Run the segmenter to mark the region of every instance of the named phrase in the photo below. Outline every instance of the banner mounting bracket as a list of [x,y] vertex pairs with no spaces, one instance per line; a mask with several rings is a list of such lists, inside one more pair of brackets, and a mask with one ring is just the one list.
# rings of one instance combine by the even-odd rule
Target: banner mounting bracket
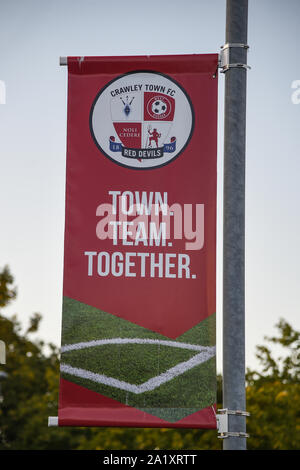
[[6,364],[6,346],[4,341],[0,340],[0,364]]
[[224,439],[230,437],[237,437],[248,438],[250,435],[244,432],[229,432],[228,429],[228,416],[230,415],[241,416],[250,416],[250,413],[246,411],[239,410],[219,409],[219,414],[215,415],[217,416],[217,420],[218,438],[220,439]]
[[223,70],[221,70],[221,74],[226,72],[231,68],[239,68],[250,69],[252,68],[248,65],[243,63],[231,63],[230,56],[230,52],[231,48],[240,48],[248,50],[249,48],[250,47],[246,44],[240,43],[226,43],[225,45],[221,46],[221,51],[219,55],[219,62],[218,67]]
[[48,419],[48,427],[58,426],[58,417],[56,416],[49,416]]

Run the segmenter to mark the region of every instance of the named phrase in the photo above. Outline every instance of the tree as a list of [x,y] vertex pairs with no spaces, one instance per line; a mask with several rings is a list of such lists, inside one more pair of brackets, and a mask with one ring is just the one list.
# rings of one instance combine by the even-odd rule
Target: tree
[[[0,406],[0,449],[58,449],[71,448],[72,442],[77,446],[75,431],[69,430],[57,432],[47,426],[47,420],[49,415],[58,413],[57,412],[59,357],[57,348],[53,345],[49,344],[50,353],[46,356],[43,352],[44,342],[39,340],[31,341],[29,336],[37,332],[41,319],[41,314],[33,314],[25,334],[21,334],[21,326],[16,317],[8,318],[0,315],[0,338],[5,342],[7,350],[7,363],[2,368],[8,376],[2,382],[3,401]],[[16,289],[11,287],[14,280],[6,266],[0,274],[0,297],[2,308],[16,296]]]
[[249,418],[248,429],[251,436],[248,448],[257,449],[299,450],[300,446],[300,385],[299,381],[300,375],[300,333],[294,329],[282,318],[276,326],[280,336],[264,338],[272,345],[280,345],[285,353],[276,359],[269,346],[262,345],[257,347],[257,356],[262,365],[262,372],[248,370],[247,377],[247,408],[253,417]]
[[16,297],[17,291],[16,293],[16,288],[10,287],[9,288],[10,284],[13,284],[13,278],[9,270],[8,266],[5,266],[0,274],[0,307],[4,307],[4,306],[8,305],[8,303]]

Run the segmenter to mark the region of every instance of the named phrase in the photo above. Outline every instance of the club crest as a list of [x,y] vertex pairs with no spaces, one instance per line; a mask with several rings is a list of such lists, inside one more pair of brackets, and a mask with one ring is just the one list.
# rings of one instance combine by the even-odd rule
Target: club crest
[[133,72],[119,77],[111,82],[98,93],[91,108],[90,119],[90,127],[92,136],[99,150],[107,157],[122,166],[138,169],[149,169],[166,165],[176,158],[187,145],[191,137],[193,129],[193,109],[190,99],[184,89],[170,77],[154,72]]

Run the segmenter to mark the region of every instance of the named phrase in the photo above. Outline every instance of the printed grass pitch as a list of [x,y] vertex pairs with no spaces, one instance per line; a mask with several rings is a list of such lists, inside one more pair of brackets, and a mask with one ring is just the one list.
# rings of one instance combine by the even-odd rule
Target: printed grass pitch
[[215,346],[215,315],[211,316],[179,337],[174,341],[169,338],[97,309],[65,297],[63,307],[62,350],[61,370],[62,376],[71,381],[123,403],[142,410],[170,422],[174,422],[201,409],[214,404],[216,400]]

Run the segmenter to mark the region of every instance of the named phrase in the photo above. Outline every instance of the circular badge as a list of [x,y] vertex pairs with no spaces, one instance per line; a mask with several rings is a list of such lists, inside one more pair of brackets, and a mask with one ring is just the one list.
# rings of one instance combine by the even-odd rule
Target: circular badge
[[148,114],[153,118],[157,120],[165,120],[168,116],[172,110],[172,106],[169,100],[165,97],[159,95],[154,97],[148,102],[147,107]]
[[99,150],[107,157],[119,165],[135,169],[151,169],[163,166],[174,160],[187,146],[193,132],[194,116],[191,101],[186,92],[179,84],[169,77],[158,72],[138,71],[119,76],[109,83],[98,93],[93,103],[90,114],[90,126],[92,137]]

